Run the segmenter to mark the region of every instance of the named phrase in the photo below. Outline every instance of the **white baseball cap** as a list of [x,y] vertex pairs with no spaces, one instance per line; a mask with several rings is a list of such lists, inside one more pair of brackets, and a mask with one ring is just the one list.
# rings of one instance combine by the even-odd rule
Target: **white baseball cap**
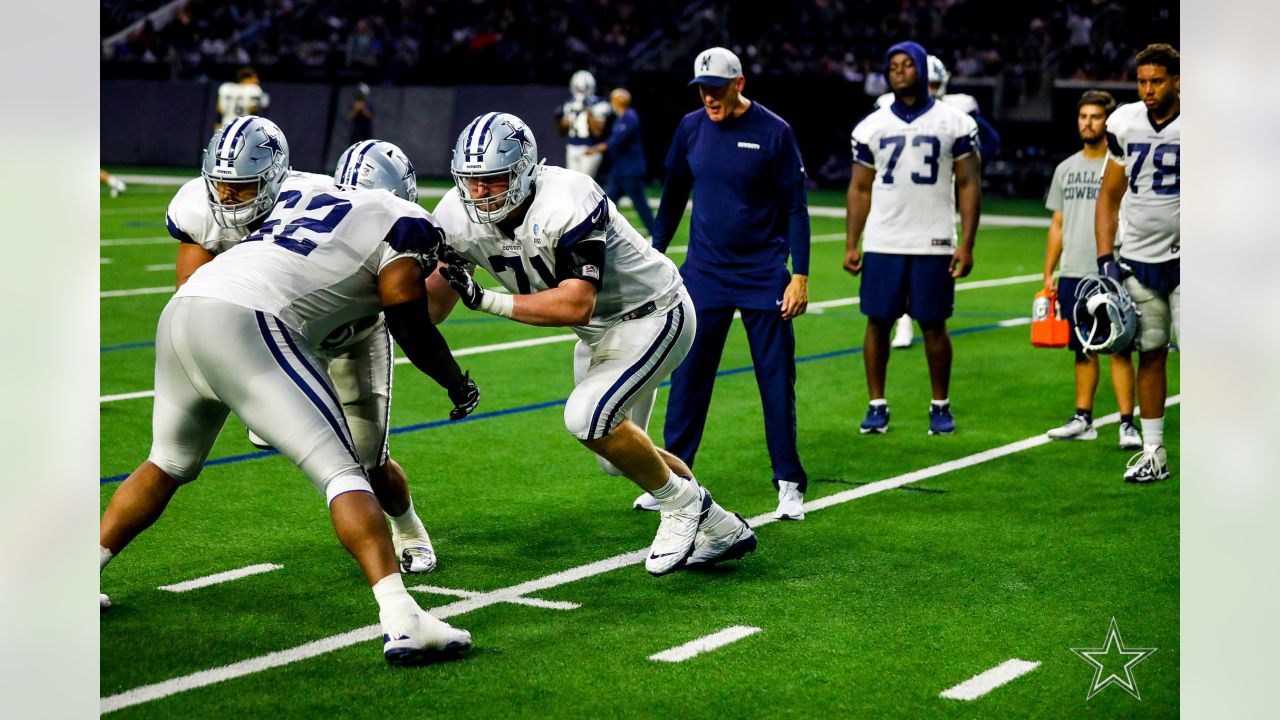
[[688,85],[704,84],[716,87],[722,87],[726,85],[732,80],[743,75],[741,62],[737,56],[729,50],[722,47],[714,47],[704,51],[697,56],[694,63],[694,77]]

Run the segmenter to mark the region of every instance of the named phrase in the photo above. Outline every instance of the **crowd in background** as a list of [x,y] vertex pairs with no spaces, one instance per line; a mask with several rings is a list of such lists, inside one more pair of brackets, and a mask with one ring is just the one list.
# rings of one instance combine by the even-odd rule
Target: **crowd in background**
[[493,3],[477,0],[188,0],[167,24],[146,22],[114,43],[105,41],[165,3],[161,0],[103,0],[102,25],[104,62],[110,66],[166,65],[176,77],[197,77],[229,64],[271,67],[273,78],[346,71],[372,81],[437,84],[546,82],[585,66],[607,75],[624,76],[629,68],[683,71],[688,51],[663,52],[671,46],[722,44],[738,52],[750,74],[780,76],[835,76],[859,83],[878,75],[884,50],[894,40],[913,37],[943,59],[956,77],[1011,77],[1019,92],[1033,93],[1044,79],[1132,80],[1134,51],[1153,38],[1177,37],[1176,6],[1151,0],[1033,0],[1021,3],[992,3],[973,0],[780,0],[765,7],[718,0],[554,0]]

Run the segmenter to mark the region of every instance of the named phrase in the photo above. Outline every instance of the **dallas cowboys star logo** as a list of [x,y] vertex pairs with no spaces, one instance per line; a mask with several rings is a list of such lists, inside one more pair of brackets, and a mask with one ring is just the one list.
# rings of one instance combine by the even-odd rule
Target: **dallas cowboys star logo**
[[[1143,648],[1125,647],[1119,632],[1117,622],[1113,616],[1102,648],[1071,648],[1072,652],[1095,668],[1093,680],[1086,701],[1110,685],[1115,684],[1139,700],[1141,699],[1132,671],[1133,667],[1154,653],[1158,648]],[[1113,667],[1122,664],[1120,669],[1106,670],[1108,660]],[[1113,655],[1119,656],[1112,660]]]
[[278,137],[272,135],[264,132],[266,139],[265,141],[257,145],[257,147],[269,150],[273,153],[273,157],[276,155],[283,155],[284,151],[279,142]]
[[521,151],[523,152],[532,142],[528,136],[524,127],[518,127],[511,125],[512,131],[504,140],[517,140],[521,145]]

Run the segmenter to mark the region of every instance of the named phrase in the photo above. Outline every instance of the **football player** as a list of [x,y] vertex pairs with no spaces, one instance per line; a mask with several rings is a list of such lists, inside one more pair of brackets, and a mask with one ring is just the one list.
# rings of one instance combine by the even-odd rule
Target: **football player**
[[[429,535],[413,507],[405,471],[389,454],[389,417],[393,355],[382,314],[378,313],[337,328],[317,349],[317,359],[332,381],[357,444],[357,452],[392,526],[396,552],[405,573],[426,573],[434,570],[438,563]],[[245,208],[222,204],[208,175],[188,181],[173,198],[166,214],[166,224],[171,235],[180,242],[177,255],[177,288],[181,288],[195,271],[241,241],[259,226],[270,206],[261,192]],[[384,189],[409,202],[416,202],[417,186],[412,164],[398,147],[388,142],[370,140],[355,144],[341,155],[333,177],[288,170],[280,186],[280,193],[296,193],[312,188],[322,189],[363,187]],[[231,169],[235,175],[220,179],[219,188],[258,186],[257,174],[269,168],[269,157],[263,154],[264,165]],[[270,120],[248,117],[242,126],[247,134],[258,126],[274,133],[285,143],[284,136]],[[250,430],[248,439],[261,450],[271,448]]]
[[447,389],[455,405],[450,419],[462,419],[477,406],[479,394],[473,382],[461,371],[429,317],[423,285],[423,267],[433,267],[442,233],[425,209],[387,193],[313,186],[284,189],[288,171],[288,144],[273,123],[254,117],[242,118],[213,135],[204,159],[204,179],[222,206],[214,216],[258,223],[255,231],[192,274],[163,309],[157,328],[153,440],[149,457],[118,487],[100,521],[100,569],[157,519],[179,488],[197,478],[229,412],[235,412],[246,424],[300,468],[326,500],[336,534],[360,566],[373,589],[384,634],[384,658],[391,663],[417,662],[428,652],[465,649],[471,645],[470,633],[451,627],[421,610],[404,588],[390,536],[332,381],[322,371],[315,351],[333,331],[350,322],[382,312],[392,335],[413,364]]
[[[680,460],[656,448],[644,429],[630,419],[634,408],[652,408],[657,387],[681,361],[692,343],[697,319],[677,269],[627,222],[593,179],[577,171],[539,164],[533,132],[515,115],[490,112],[468,123],[455,144],[450,168],[456,184],[434,210],[449,246],[441,258],[447,262],[429,281],[433,306],[438,299],[447,313],[460,298],[467,307],[528,324],[571,328],[579,338],[574,351],[575,388],[564,407],[565,426],[579,441],[657,499],[662,519],[645,564],[647,571],[658,577],[686,565],[708,564],[742,556],[756,547],[755,534],[739,516],[723,511]],[[482,266],[513,294],[483,290],[471,276],[475,266]]]
[[[1000,135],[988,121],[981,116],[977,101],[972,95],[947,92],[950,74],[942,60],[934,55],[927,55],[928,75],[928,88],[930,96],[957,109],[973,118],[978,127],[979,149],[982,157],[990,157],[999,151],[1002,143]],[[891,348],[908,348],[913,344],[914,331],[910,314],[904,314],[897,322],[891,342]],[[888,107],[894,100],[895,96],[893,92],[887,92],[878,97],[875,104],[877,108]]]
[[261,87],[255,69],[244,65],[237,72],[237,80],[233,82],[225,82],[219,86],[216,107],[218,117],[214,129],[220,129],[230,124],[235,118],[248,115],[255,115],[267,109],[271,98]]
[[[956,429],[948,398],[953,349],[945,325],[953,310],[955,280],[971,272],[981,198],[977,126],[971,117],[929,96],[926,82],[924,49],[913,41],[893,45],[886,55],[887,76],[896,96],[894,102],[871,113],[852,130],[854,163],[847,198],[846,272],[856,275],[865,270],[860,289],[860,309],[868,317],[864,357],[871,406],[859,429],[863,433],[883,433],[888,429],[890,413],[884,394],[891,326],[908,310],[921,325],[932,388],[928,434],[949,434]],[[963,235],[958,244],[954,216],[958,196]]]
[[588,70],[579,70],[571,76],[570,86],[571,96],[557,110],[556,118],[558,131],[566,137],[566,167],[594,178],[604,157],[598,153],[588,154],[588,150],[603,141],[606,122],[612,113],[610,103],[595,95],[596,83],[593,75]]
[[[1123,282],[1140,313],[1136,344],[1139,355],[1137,386],[1141,417],[1142,451],[1132,458],[1124,475],[1125,482],[1145,483],[1165,479],[1170,475],[1163,441],[1164,409],[1167,392],[1166,364],[1171,335],[1178,332],[1180,296],[1180,54],[1168,44],[1149,45],[1136,56],[1139,101],[1118,107],[1105,124],[1110,161],[1105,169],[1095,215],[1098,272]],[[1119,224],[1124,241],[1117,260],[1113,254]]]
[[[1075,355],[1075,413],[1066,423],[1047,432],[1048,437],[1058,440],[1093,440],[1098,436],[1093,424],[1094,399],[1100,374],[1100,360],[1097,353],[1087,352],[1075,330],[1075,306],[1081,279],[1095,272],[1096,242],[1094,236],[1094,217],[1098,190],[1107,159],[1105,128],[1106,118],[1117,104],[1106,91],[1089,90],[1078,100],[1077,129],[1084,148],[1056,166],[1045,204],[1052,216],[1048,233],[1044,269],[1044,290],[1055,292],[1054,269],[1062,260],[1056,290],[1059,305],[1073,326],[1068,345]],[[1110,355],[1110,373],[1121,420],[1119,428],[1119,447],[1126,449],[1141,448],[1141,437],[1133,423],[1134,403],[1134,370],[1128,348],[1116,348]]]

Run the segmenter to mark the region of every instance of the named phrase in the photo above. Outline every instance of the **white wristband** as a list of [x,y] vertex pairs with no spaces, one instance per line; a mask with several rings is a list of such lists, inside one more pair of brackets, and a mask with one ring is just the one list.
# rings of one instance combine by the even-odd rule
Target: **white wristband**
[[491,291],[486,291],[483,295],[478,309],[484,312],[497,316],[507,318],[511,318],[514,306],[514,297],[508,294]]

